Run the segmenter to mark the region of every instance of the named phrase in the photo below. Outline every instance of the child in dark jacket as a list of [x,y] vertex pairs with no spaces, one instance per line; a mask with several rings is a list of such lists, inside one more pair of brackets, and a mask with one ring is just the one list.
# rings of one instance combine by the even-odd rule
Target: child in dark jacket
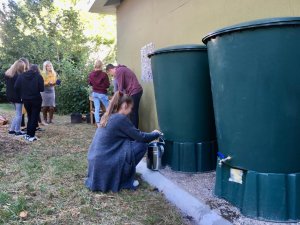
[[30,69],[26,72],[19,76],[15,84],[15,89],[20,95],[23,102],[28,115],[27,134],[24,139],[31,142],[38,140],[35,136],[36,128],[38,124],[39,115],[41,110],[42,98],[40,92],[44,92],[44,82],[43,78],[40,73],[37,65],[31,65]]

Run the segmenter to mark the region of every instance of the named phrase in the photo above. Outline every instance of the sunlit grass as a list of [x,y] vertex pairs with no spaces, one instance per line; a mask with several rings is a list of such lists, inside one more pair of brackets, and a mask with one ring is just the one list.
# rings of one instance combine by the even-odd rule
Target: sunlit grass
[[0,113],[3,112],[5,112],[13,110],[13,105],[8,103],[4,104],[0,104]]

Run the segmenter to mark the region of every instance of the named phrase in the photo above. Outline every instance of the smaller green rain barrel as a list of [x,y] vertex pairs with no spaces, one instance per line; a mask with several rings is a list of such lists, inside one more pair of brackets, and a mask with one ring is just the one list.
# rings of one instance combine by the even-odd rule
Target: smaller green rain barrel
[[159,124],[160,128],[164,134],[166,145],[162,161],[163,165],[169,165],[174,171],[189,172],[201,172],[215,170],[217,157],[216,155],[217,149],[213,109],[209,70],[206,45],[184,45],[182,46],[174,46],[158,50],[150,54],[154,85]]
[[219,153],[215,189],[216,195],[227,200],[239,208],[244,215],[257,219],[280,222],[294,222],[300,220],[300,106],[300,17],[288,17],[257,20],[225,28],[209,34],[202,41],[207,44],[213,97]]

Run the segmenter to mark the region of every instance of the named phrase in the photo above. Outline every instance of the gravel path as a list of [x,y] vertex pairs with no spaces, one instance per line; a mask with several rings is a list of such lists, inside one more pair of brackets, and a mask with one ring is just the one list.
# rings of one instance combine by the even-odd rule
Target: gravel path
[[246,217],[242,215],[238,209],[226,201],[222,199],[216,198],[213,194],[215,179],[215,172],[194,174],[174,172],[168,167],[160,171],[162,174],[186,190],[199,199],[207,204],[212,209],[224,218],[231,222],[235,225],[300,225],[300,222],[296,223],[281,223],[267,222],[255,220]]

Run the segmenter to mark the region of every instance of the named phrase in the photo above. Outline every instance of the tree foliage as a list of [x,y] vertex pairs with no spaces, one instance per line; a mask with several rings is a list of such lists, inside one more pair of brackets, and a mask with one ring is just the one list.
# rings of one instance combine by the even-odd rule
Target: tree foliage
[[63,62],[64,68],[62,72],[61,79],[61,85],[56,88],[57,97],[56,99],[59,112],[63,114],[67,114],[73,112],[79,112],[83,113],[88,112],[89,104],[89,91],[87,83],[87,75],[92,68],[92,65],[88,66],[75,66],[69,61]]
[[10,0],[8,4],[0,14],[0,20],[1,32],[0,36],[2,44],[0,47],[2,65],[6,66],[18,58],[23,57],[27,57],[31,62],[39,63],[45,60],[51,59],[60,70],[61,63],[65,60],[69,60],[75,63],[75,64],[86,61],[88,52],[87,39],[83,34],[83,24],[80,22],[79,13],[72,8],[68,10],[59,9],[54,6],[52,0],[27,0],[17,3],[12,0]]
[[[27,57],[31,63],[42,65],[45,60],[51,60],[62,81],[61,86],[57,88],[57,102],[58,108],[62,113],[79,112],[83,112],[87,111],[88,92],[87,77],[89,66],[90,55],[97,57],[97,52],[104,47],[108,47],[106,61],[113,62],[115,58],[115,35],[105,36],[106,31],[96,33],[92,32],[86,35],[87,26],[91,26],[92,19],[99,20],[99,16],[95,16],[86,14],[84,18],[81,13],[72,7],[66,8],[60,8],[55,5],[52,0],[13,0],[9,0],[7,5],[0,9],[0,72],[1,74],[17,59],[21,57]],[[3,82],[0,81],[0,101],[4,99],[3,92],[5,89]],[[100,19],[106,20],[103,16]]]

